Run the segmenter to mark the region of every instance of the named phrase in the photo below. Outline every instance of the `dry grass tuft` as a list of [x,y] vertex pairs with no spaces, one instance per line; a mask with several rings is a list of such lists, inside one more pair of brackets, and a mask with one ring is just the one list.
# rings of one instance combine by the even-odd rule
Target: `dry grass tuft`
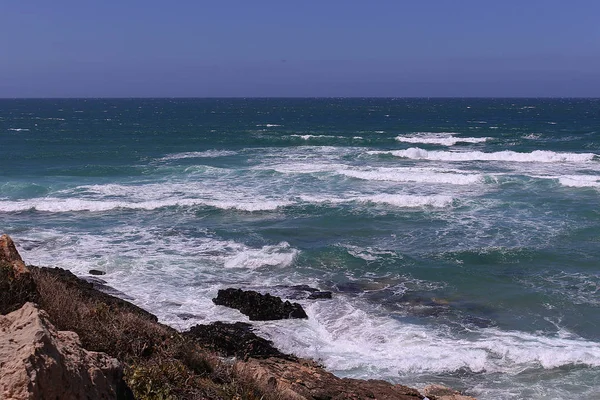
[[231,368],[214,355],[208,352],[170,327],[157,323],[152,315],[130,304],[91,289],[89,285],[63,270],[31,267],[40,297],[39,303],[59,329],[73,331],[78,334],[84,347],[89,350],[104,352],[122,361],[125,365],[125,379],[137,399],[159,400],[176,399],[239,399],[256,400],[269,398],[257,390],[251,382],[240,382],[233,376]]

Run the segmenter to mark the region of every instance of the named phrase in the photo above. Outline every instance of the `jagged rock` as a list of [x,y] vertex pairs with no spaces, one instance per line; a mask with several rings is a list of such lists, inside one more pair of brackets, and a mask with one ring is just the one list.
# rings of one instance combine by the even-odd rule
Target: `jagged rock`
[[0,314],[6,314],[18,309],[28,301],[37,302],[38,295],[35,283],[31,275],[29,270],[25,265],[12,240],[7,234],[0,237]]
[[104,275],[107,273],[105,272],[100,270],[92,269],[87,272],[91,275]]
[[217,291],[219,295],[212,301],[218,305],[222,305],[237,309],[244,314],[249,316],[250,320],[273,320],[293,318],[308,318],[302,306],[297,303],[291,303],[288,301],[283,302],[280,297],[272,296],[269,294],[262,294],[255,291],[246,291],[239,289],[230,288]]
[[280,398],[295,400],[331,400],[354,399],[403,400],[419,400],[425,398],[417,390],[400,385],[396,385],[380,380],[362,380],[336,377],[312,361],[293,361],[275,358],[270,358],[264,360],[252,359],[248,361],[237,363],[234,368],[237,374],[254,382],[262,391],[274,394]]
[[241,359],[276,357],[290,359],[296,359],[296,357],[282,353],[273,346],[272,342],[258,336],[253,332],[250,324],[240,322],[232,323],[215,322],[207,325],[197,325],[193,327],[188,331],[183,333],[185,336],[193,338],[196,342],[215,351],[224,356],[234,356]]
[[91,352],[83,349],[77,335],[73,332],[59,331],[49,322],[47,314],[32,303],[26,303],[22,308],[5,316],[0,316],[0,398],[9,399],[100,399],[133,398],[122,379],[123,375],[122,368],[117,360],[103,353]]
[[476,400],[475,398],[468,396],[463,395],[459,392],[447,387],[440,385],[430,385],[425,387],[423,391],[426,396],[431,400]]

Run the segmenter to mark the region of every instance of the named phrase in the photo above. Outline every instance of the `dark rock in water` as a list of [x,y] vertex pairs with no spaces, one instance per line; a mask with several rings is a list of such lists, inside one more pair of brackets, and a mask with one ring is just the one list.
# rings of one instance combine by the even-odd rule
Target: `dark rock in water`
[[359,283],[353,282],[346,282],[344,283],[340,283],[336,284],[337,289],[341,292],[350,293],[359,293],[363,291],[364,289]]
[[213,301],[216,305],[221,305],[237,309],[244,314],[249,316],[250,320],[273,320],[295,318],[309,318],[299,303],[291,303],[288,301],[283,302],[280,297],[272,296],[269,294],[262,294],[255,291],[245,291],[240,289],[228,288],[229,289],[219,290],[217,296]]
[[108,282],[104,280],[99,278],[93,277],[83,276],[79,278],[87,282],[91,283],[95,285],[106,285],[107,283]]
[[102,279],[94,277],[87,277],[85,276],[78,278],[84,281],[92,284],[94,289],[95,289],[112,296],[118,297],[125,300],[135,300],[132,297],[108,285],[107,282]]
[[225,356],[234,356],[241,359],[274,357],[295,360],[296,357],[282,353],[273,346],[272,342],[258,336],[253,332],[250,324],[240,322],[231,323],[216,322],[208,325],[197,325],[193,327],[188,331],[183,333],[184,335],[192,338],[201,345],[209,348]]
[[311,292],[318,292],[319,290],[319,289],[311,287],[307,285],[294,285],[289,288],[299,291]]
[[308,297],[308,299],[332,299],[332,292],[328,291],[315,291],[317,292],[312,292]]
[[100,270],[92,269],[93,270],[89,270],[89,274],[94,275],[104,275],[107,273],[105,272]]
[[331,292],[320,291],[319,289],[305,285],[296,285],[292,286],[282,285],[278,285],[276,286],[268,288],[273,294],[287,299],[302,300],[309,299],[307,300],[320,299],[331,299]]
[[183,320],[187,320],[198,317],[195,314],[187,313],[177,313],[176,315]]

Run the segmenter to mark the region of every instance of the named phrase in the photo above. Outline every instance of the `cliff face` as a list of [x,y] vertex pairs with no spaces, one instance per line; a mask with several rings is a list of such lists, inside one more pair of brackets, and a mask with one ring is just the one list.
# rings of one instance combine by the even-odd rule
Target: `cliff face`
[[0,398],[7,399],[114,399],[125,390],[122,379],[122,369],[119,361],[102,353],[85,351],[81,346],[78,336],[74,332],[58,331],[50,322],[47,314],[32,303],[26,303],[23,307],[5,316],[0,316]]

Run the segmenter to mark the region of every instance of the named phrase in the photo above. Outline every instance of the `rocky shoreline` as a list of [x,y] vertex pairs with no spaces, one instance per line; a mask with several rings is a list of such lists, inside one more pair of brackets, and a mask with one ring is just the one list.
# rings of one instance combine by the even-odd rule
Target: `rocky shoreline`
[[[207,325],[197,325],[182,333],[158,322],[155,316],[125,300],[126,295],[111,288],[100,278],[94,276],[83,280],[64,269],[26,266],[11,239],[4,234],[0,239],[0,398],[5,399],[244,399],[331,399],[470,400],[474,399],[444,387],[432,385],[421,391],[379,380],[362,380],[336,377],[315,362],[279,352],[271,342],[254,334],[251,324],[217,322]],[[271,295],[237,289],[224,289],[213,301],[217,304],[236,308],[253,320],[308,318],[301,306]],[[303,286],[294,289],[302,295],[315,300],[331,298],[331,293]]]

